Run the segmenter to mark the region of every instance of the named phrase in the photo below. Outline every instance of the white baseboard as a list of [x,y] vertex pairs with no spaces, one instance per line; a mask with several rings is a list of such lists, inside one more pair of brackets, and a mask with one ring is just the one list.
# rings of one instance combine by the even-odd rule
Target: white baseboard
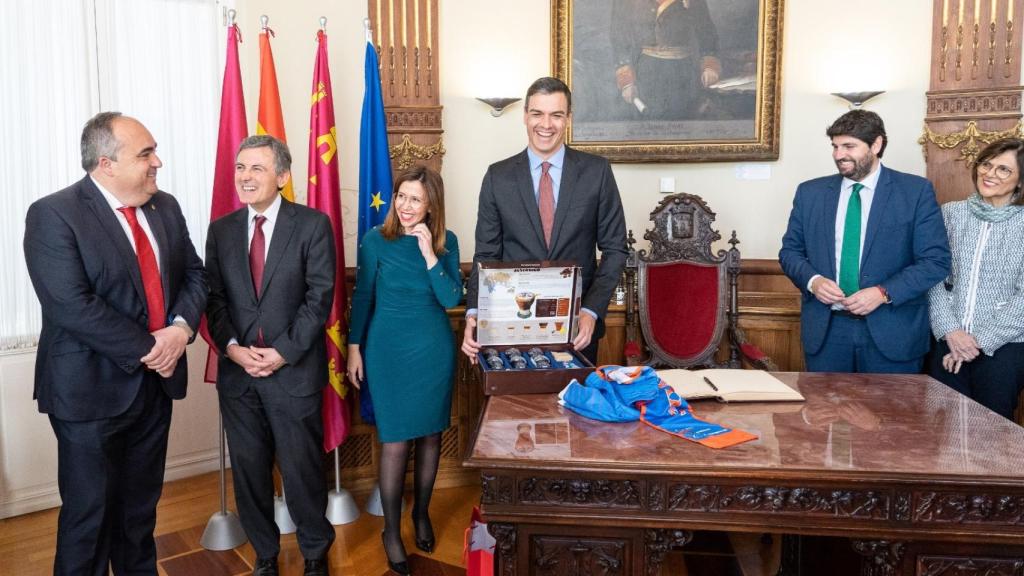
[[29,488],[15,491],[10,494],[10,499],[0,503],[0,519],[7,518],[56,507],[61,504],[56,481]]
[[[60,506],[61,502],[56,481],[13,491],[5,501],[0,502],[0,519],[8,518]],[[217,449],[213,449],[179,456],[168,460],[165,469],[165,482],[178,480],[218,470],[219,466],[219,457]],[[230,462],[225,463],[230,467]]]

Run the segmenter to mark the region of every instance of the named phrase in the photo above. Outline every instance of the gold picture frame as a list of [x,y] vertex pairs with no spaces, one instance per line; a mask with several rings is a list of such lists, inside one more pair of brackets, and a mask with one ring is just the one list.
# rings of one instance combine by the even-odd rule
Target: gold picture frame
[[[552,0],[552,74],[568,84],[573,93],[572,116],[567,132],[567,143],[575,148],[603,156],[613,162],[686,162],[778,160],[779,142],[783,0],[664,0],[659,4],[650,0]],[[718,72],[706,77],[707,70]],[[663,73],[667,70],[687,73]]]

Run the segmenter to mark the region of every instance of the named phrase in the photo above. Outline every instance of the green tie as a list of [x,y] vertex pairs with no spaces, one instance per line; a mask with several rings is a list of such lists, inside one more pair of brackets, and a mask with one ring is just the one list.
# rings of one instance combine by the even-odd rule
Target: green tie
[[861,205],[860,190],[865,186],[859,182],[852,185],[852,193],[849,199],[846,212],[841,253],[839,286],[846,296],[851,295],[859,290],[859,269],[861,225]]

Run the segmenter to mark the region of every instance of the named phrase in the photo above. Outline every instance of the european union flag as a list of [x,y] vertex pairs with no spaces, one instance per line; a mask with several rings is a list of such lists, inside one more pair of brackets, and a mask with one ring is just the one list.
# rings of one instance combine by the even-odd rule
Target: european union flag
[[[360,140],[360,173],[359,177],[358,246],[367,231],[383,222],[390,206],[393,183],[379,73],[377,55],[372,43],[367,42],[364,68],[365,88],[361,119]],[[368,424],[375,424],[375,417],[371,402],[370,382],[365,381],[359,393],[360,403],[360,413],[363,421]]]
[[392,177],[384,111],[376,51],[371,43],[367,43],[365,61],[365,90],[362,110],[360,136],[360,156],[358,238],[359,243],[367,231],[383,222],[391,203]]

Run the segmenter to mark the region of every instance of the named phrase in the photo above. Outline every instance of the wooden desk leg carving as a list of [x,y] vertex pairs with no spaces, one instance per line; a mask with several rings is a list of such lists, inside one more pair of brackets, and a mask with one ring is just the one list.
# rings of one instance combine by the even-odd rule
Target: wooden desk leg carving
[[620,576],[630,573],[630,567],[626,566],[625,559],[628,541],[619,539],[589,538],[569,538],[536,534],[529,537],[531,556],[528,574],[540,576],[576,576],[594,574],[605,576]]
[[906,543],[884,540],[851,540],[851,544],[854,550],[864,557],[861,564],[860,576],[896,576],[904,555],[906,547]]
[[925,576],[950,574],[954,575],[1009,576],[1024,573],[1024,559],[1018,558],[986,558],[931,556],[918,556],[918,573]]
[[516,573],[516,566],[517,542],[515,525],[511,524],[503,523],[488,522],[488,530],[496,541],[496,566],[498,569],[498,576],[514,576]]
[[646,561],[646,576],[660,576],[661,568],[665,555],[669,550],[683,547],[692,540],[694,534],[690,531],[682,530],[654,529],[646,529],[645,533]]

